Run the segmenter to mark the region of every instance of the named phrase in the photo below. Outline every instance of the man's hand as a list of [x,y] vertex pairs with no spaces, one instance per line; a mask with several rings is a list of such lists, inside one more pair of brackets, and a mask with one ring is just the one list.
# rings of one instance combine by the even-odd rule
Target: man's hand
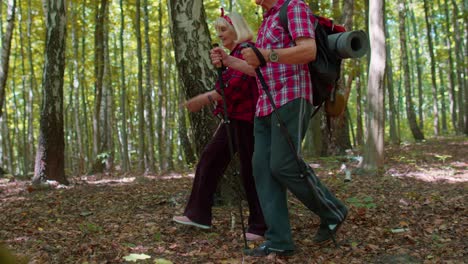
[[[244,59],[251,67],[255,68],[255,69],[259,67],[261,63],[256,54],[253,50],[252,48],[244,48],[241,52]],[[268,61],[268,55],[269,51],[265,49],[258,49],[266,61]]]

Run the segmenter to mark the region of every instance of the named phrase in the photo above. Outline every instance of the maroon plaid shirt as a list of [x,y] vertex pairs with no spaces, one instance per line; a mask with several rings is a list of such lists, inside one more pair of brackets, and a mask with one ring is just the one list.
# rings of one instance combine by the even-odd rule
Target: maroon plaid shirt
[[[228,112],[229,119],[234,119],[253,122],[253,118],[255,113],[255,108],[258,97],[258,90],[255,78],[247,75],[239,71],[229,68],[223,71],[223,82],[225,87],[224,90]],[[219,100],[214,111],[215,115],[219,114],[224,115],[223,104],[222,100]],[[232,56],[243,59],[241,52],[240,43],[233,50],[230,54]],[[219,80],[216,84],[216,89],[220,95],[221,94]]]
[[[294,65],[275,63],[267,63],[266,67],[260,68],[274,100],[276,106],[279,107],[297,98],[304,98],[312,104],[312,86],[307,64],[298,64]],[[279,49],[294,46],[294,42],[290,38],[288,34],[283,28],[280,23],[279,16],[279,11],[285,0],[278,0],[274,6],[264,14],[263,22],[258,31],[256,47],[266,49]],[[289,31],[293,39],[300,37],[316,38],[311,21],[315,19],[312,13],[306,4],[300,0],[291,0],[288,6],[288,11]],[[257,83],[260,90],[260,95],[257,104],[256,115],[259,117],[266,116],[272,113],[273,109],[270,104],[269,99],[262,89],[261,84],[257,77]]]

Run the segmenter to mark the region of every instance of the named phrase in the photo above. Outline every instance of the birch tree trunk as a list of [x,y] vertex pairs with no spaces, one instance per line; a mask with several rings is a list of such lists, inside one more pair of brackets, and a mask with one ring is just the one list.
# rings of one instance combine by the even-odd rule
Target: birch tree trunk
[[386,49],[384,27],[384,0],[371,0],[369,10],[369,21],[371,53],[367,98],[367,114],[368,112],[366,135],[366,143],[364,151],[363,164],[363,168],[369,170],[374,170],[383,168],[384,162],[384,130],[385,126],[384,113],[384,80],[386,60]]
[[5,92],[6,88],[5,88],[8,76],[9,62],[10,58],[11,42],[13,33],[15,18],[16,0],[10,0],[8,2],[7,27],[2,40],[1,60],[0,75],[0,117],[2,116],[3,106],[5,99]]
[[[184,92],[187,99],[213,88],[215,77],[215,73],[211,64],[209,56],[209,51],[211,47],[211,41],[208,28],[206,22],[206,18],[202,0],[169,0],[170,26],[174,44],[176,63]],[[196,152],[200,153],[205,145],[211,138],[215,123],[211,115],[206,108],[198,113],[191,113],[190,118],[193,131],[193,137],[195,140]]]
[[46,29],[47,27],[45,54],[42,89],[43,90],[40,123],[39,140],[35,164],[33,183],[36,184],[46,180],[54,180],[64,184],[68,184],[64,169],[64,137],[63,114],[63,91],[65,60],[66,26],[66,11],[65,0],[46,0],[47,12]]

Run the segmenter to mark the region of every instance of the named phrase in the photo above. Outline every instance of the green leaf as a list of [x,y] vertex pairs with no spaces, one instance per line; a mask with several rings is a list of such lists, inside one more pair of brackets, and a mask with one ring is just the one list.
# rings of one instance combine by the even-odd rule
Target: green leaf
[[173,262],[172,261],[161,258],[157,258],[159,259],[155,259],[154,262],[156,264],[173,264]]
[[151,256],[144,254],[131,254],[127,256],[124,256],[123,258],[124,260],[132,262],[137,262],[137,260],[143,260],[151,258]]

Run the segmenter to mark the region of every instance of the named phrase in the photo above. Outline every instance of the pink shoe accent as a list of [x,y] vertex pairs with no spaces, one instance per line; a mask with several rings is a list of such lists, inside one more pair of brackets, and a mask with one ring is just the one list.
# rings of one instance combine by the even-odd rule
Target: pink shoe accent
[[245,235],[246,235],[246,239],[249,241],[256,241],[263,240],[264,238],[264,237],[259,235],[247,232]]

